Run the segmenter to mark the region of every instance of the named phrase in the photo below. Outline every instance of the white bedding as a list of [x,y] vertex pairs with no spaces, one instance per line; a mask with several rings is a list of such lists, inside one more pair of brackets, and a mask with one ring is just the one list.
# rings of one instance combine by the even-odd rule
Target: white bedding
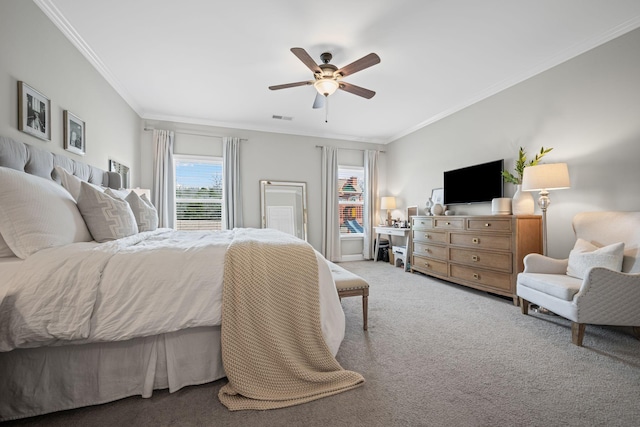
[[[9,351],[13,349],[73,343],[120,341],[201,326],[220,326],[225,249],[237,233],[260,233],[268,230],[244,229],[216,232],[183,232],[165,229],[158,229],[106,243],[76,243],[39,251],[22,261],[20,269],[5,285],[6,294],[0,306],[0,351]],[[344,335],[344,317],[329,269],[323,257],[317,253],[320,283],[320,298],[322,330],[328,346],[335,356]]]

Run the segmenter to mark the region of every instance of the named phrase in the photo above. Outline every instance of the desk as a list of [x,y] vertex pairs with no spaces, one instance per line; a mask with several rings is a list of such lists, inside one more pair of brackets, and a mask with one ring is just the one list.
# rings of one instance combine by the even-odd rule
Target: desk
[[[383,234],[389,236],[389,251],[393,250],[392,249],[392,245],[391,236],[401,236],[405,238],[405,243],[408,247],[408,242],[406,238],[409,234],[411,229],[409,228],[399,228],[383,226],[376,226],[374,230],[376,234],[376,242],[374,256],[374,262],[377,262],[379,247],[380,238]],[[407,254],[409,254],[409,249],[407,246]],[[405,261],[405,268],[406,266],[406,259]]]

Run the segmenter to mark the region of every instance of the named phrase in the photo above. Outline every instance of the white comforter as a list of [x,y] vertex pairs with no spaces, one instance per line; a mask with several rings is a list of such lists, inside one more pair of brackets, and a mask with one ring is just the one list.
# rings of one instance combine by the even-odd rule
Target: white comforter
[[[39,251],[25,260],[23,266],[4,286],[6,293],[0,304],[0,351],[56,344],[113,341],[119,341],[200,326],[215,326],[221,324],[223,275],[225,250],[237,233],[258,233],[267,231],[256,229],[239,229],[217,232],[182,232],[165,229],[159,229],[107,243],[78,243]],[[317,253],[320,283],[320,298],[322,329],[329,348],[336,353],[344,335],[344,317],[329,269],[323,257]]]

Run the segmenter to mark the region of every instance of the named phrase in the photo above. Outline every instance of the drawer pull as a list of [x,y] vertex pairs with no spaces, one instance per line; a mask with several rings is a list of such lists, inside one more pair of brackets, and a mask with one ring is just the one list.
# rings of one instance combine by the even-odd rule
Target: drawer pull
[[425,236],[424,237],[428,239],[432,239],[431,238],[430,234],[425,234]]
[[424,265],[425,267],[430,268],[431,267],[429,263],[427,262],[425,262]]
[[472,261],[477,262],[479,259],[477,255],[474,255],[471,257]]
[[474,279],[479,280],[480,278],[479,274],[478,273],[474,273],[473,276]]
[[446,222],[447,227],[448,226],[452,224],[450,222]]
[[486,227],[490,227],[491,224],[489,223],[485,223],[484,226]]
[[425,248],[424,251],[428,253],[431,253],[431,250],[429,248]]
[[472,243],[477,244],[479,244],[479,238],[475,237],[473,238],[472,239]]

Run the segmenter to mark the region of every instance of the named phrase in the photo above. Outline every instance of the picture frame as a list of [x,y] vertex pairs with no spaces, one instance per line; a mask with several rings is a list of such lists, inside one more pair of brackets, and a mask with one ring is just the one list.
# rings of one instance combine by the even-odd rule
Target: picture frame
[[431,199],[434,205],[437,204],[444,205],[444,188],[435,188],[433,189],[432,190]]
[[44,95],[22,81],[18,81],[18,129],[21,131],[46,141],[51,141],[51,101]]
[[77,116],[66,109],[63,113],[64,129],[64,148],[66,150],[79,155],[85,155],[86,151],[86,129],[85,122]]

